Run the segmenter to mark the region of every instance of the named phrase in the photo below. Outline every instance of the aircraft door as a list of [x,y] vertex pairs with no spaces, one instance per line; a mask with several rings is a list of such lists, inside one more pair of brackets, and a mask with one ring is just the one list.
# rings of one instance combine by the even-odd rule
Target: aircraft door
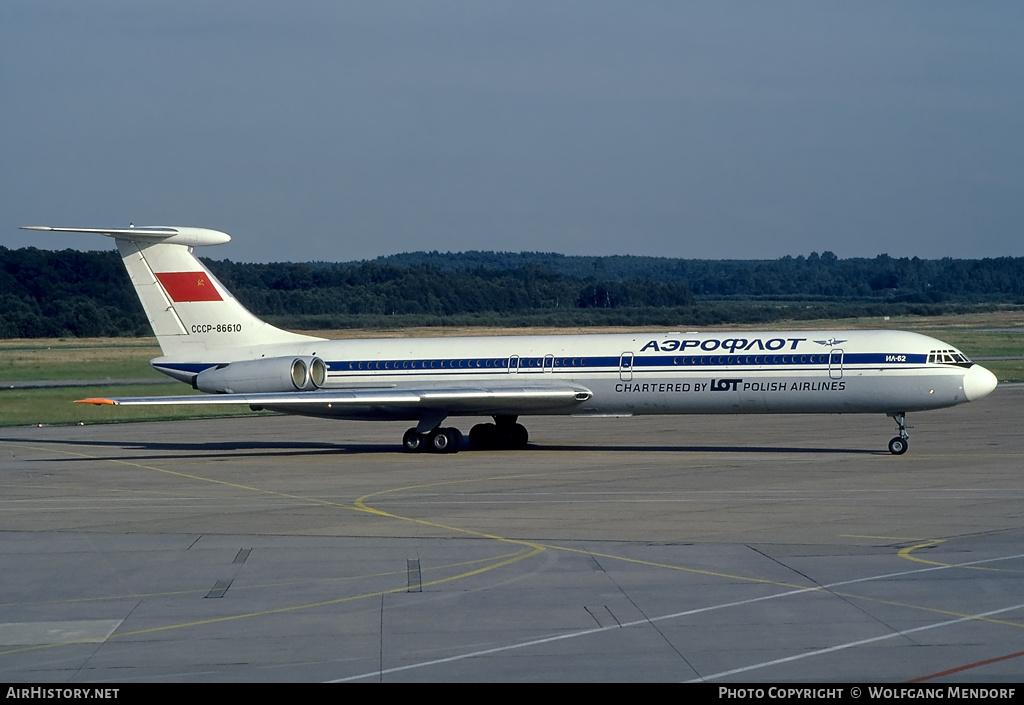
[[544,356],[543,363],[543,373],[550,373],[553,371],[554,361],[554,356],[549,354]]
[[620,355],[619,375],[621,381],[631,381],[633,373],[633,360],[634,356],[632,352],[625,352]]
[[514,355],[509,358],[508,365],[508,372],[511,374],[517,374],[519,367],[519,356]]
[[844,351],[841,349],[832,349],[829,356],[829,377],[832,379],[842,379],[843,373],[843,357]]

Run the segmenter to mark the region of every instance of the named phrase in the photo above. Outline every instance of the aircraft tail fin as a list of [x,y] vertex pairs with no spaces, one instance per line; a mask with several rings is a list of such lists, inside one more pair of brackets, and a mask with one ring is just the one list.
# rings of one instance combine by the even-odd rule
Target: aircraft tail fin
[[173,357],[211,351],[286,343],[308,342],[320,339],[281,330],[261,320],[248,311],[193,254],[192,247],[221,244],[231,240],[227,234],[210,229],[177,227],[146,227],[119,229],[54,228],[46,226],[29,226],[23,229],[65,232],[96,233],[114,237],[123,262],[165,356]]

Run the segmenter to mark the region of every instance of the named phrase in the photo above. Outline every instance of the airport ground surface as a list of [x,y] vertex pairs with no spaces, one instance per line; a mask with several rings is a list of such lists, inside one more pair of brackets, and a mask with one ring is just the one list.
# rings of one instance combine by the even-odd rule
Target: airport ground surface
[[320,421],[288,417],[0,430],[0,680],[11,682],[266,681],[842,681],[1020,681],[1024,673],[1024,387],[1009,386],[974,404],[911,416],[910,452],[898,458],[885,450],[894,426],[885,416],[667,417],[636,419],[525,418],[532,442],[528,451],[408,455],[398,450],[405,424]]

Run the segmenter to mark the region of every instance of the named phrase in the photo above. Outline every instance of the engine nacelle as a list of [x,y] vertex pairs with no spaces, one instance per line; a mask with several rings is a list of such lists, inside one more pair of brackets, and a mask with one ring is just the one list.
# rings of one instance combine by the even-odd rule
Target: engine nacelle
[[324,385],[327,375],[327,365],[319,357],[299,356],[283,357],[233,362],[203,370],[193,379],[193,387],[204,392],[245,394],[252,393],[271,393],[315,390]]

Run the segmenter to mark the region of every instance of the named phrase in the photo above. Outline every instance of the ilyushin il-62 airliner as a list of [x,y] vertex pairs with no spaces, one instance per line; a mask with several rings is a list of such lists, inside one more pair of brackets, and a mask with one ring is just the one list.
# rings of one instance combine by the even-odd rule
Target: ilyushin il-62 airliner
[[493,417],[493,423],[474,424],[468,436],[474,449],[516,449],[526,447],[529,433],[517,418],[526,415],[620,416],[666,414],[879,413],[894,418],[899,434],[888,442],[891,454],[900,455],[908,449],[906,413],[948,407],[985,397],[997,386],[996,376],[947,343],[912,332],[859,330],[710,332],[393,339],[330,340],[283,331],[253,316],[192,253],[194,247],[227,243],[231,237],[219,231],[189,227],[141,227],[93,229],[28,226],[30,230],[94,233],[113,237],[164,355],[151,361],[152,367],[209,395],[86,399],[81,402],[118,405],[235,404],[293,414],[344,419],[415,421],[401,440],[405,451],[456,452],[462,443],[462,432],[442,425],[448,417]]

